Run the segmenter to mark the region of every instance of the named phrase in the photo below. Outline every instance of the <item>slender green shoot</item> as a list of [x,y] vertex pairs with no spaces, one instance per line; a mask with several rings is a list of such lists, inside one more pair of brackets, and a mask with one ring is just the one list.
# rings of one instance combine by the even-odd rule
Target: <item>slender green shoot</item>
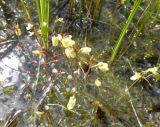
[[98,20],[99,19],[101,15],[103,6],[105,1],[106,0],[101,0],[99,7],[99,10],[97,18],[98,16]]
[[46,50],[49,48],[48,43],[48,35],[49,37],[48,33],[49,29],[48,31],[49,27],[49,14],[50,4],[50,0],[36,0],[36,4],[38,12],[39,19],[40,23],[40,27],[42,36],[42,40],[43,46]]
[[81,21],[82,19],[82,12],[83,8],[82,10],[83,6],[82,8],[83,4],[83,0],[79,0],[79,16]]
[[98,17],[98,13],[100,9],[101,4],[101,0],[96,0],[95,4],[95,8],[93,12],[93,19],[96,19]]
[[70,6],[69,11],[70,16],[72,16],[73,12],[73,8],[75,7],[75,0],[70,0],[69,2]]
[[[146,27],[147,23],[151,20],[150,19],[154,18],[153,19],[152,21],[154,25],[156,21],[159,13],[160,11],[160,5],[159,7],[160,0],[158,1],[153,1],[151,0],[149,6],[148,4],[148,8],[146,8],[146,11],[145,9],[142,15],[144,18],[142,20],[140,25],[139,26],[138,30],[133,36],[130,43],[129,44],[122,53],[119,57],[120,58],[125,54],[132,44],[132,43],[136,41],[137,38],[140,34]],[[140,21],[136,24],[139,25],[137,24],[141,21],[139,20]]]
[[134,4],[130,14],[126,22],[125,26],[124,26],[120,35],[116,43],[114,50],[110,59],[110,63],[112,63],[114,60],[117,54],[123,39],[128,30],[129,26],[132,21],[133,18],[135,14],[138,9],[139,6],[141,2],[141,0],[136,0]]

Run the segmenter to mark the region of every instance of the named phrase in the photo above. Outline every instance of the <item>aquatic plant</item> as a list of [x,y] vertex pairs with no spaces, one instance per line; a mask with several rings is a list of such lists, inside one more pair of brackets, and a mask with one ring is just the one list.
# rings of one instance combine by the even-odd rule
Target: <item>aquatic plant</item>
[[[73,11],[77,4],[79,5],[78,8],[79,8],[78,12],[78,16],[81,21],[83,17],[84,18],[87,17],[92,19],[95,20],[99,19],[100,17],[101,12],[104,4],[104,0],[94,0],[96,1],[90,0],[85,0],[87,1],[81,0],[77,0],[79,1],[73,0],[68,1],[70,2],[70,9],[69,7],[70,16],[74,15],[73,14]],[[84,13],[85,11],[86,9],[86,14]]]
[[[31,73],[31,78],[34,78],[34,81],[28,83],[28,76],[27,79],[27,83],[22,83],[25,87],[22,94],[20,96],[30,105],[23,112],[20,110],[12,112],[6,120],[3,125],[10,125],[15,126],[19,124],[21,119],[25,119],[26,125],[37,126],[47,126],[51,127],[55,126],[76,126],[81,127],[98,126],[147,126],[155,124],[149,119],[153,114],[159,110],[159,104],[155,102],[159,99],[158,86],[160,79],[159,68],[159,53],[156,57],[156,62],[148,62],[148,57],[143,57],[145,55],[144,50],[139,49],[138,46],[146,47],[148,51],[147,45],[149,45],[148,40],[142,37],[144,35],[143,30],[147,33],[153,35],[152,27],[149,21],[159,22],[158,18],[159,10],[156,11],[152,8],[158,3],[153,1],[145,1],[141,6],[135,3],[138,1],[116,1],[116,8],[113,13],[107,7],[107,16],[104,12],[105,21],[96,20],[99,12],[99,8],[102,4],[102,0],[78,1],[71,0],[69,5],[65,2],[57,1],[56,5],[53,10],[57,10],[59,6],[58,3],[64,6],[68,7],[63,13],[68,13],[70,10],[70,15],[77,18],[72,11],[79,12],[78,17],[85,16],[90,13],[89,18],[91,16],[96,23],[92,25],[93,30],[89,30],[83,35],[78,33],[78,38],[75,32],[65,27],[73,23],[71,22],[66,22],[68,17],[61,18],[57,18],[59,15],[63,17],[63,15],[56,12],[55,21],[51,22],[53,29],[51,28],[52,35],[47,35],[51,38],[52,46],[45,48],[50,50],[46,51],[43,47],[45,46],[37,44],[37,49],[33,49],[32,53],[27,53],[27,63],[28,61],[28,54],[32,54],[29,63],[36,68]],[[122,41],[126,42],[130,41],[125,39],[126,31],[128,36],[136,35],[137,42],[141,42],[141,45],[134,43],[135,48],[129,50],[130,52],[117,62],[108,65],[108,60],[110,57],[113,43],[118,36],[116,34],[120,34],[115,48],[116,52],[113,58],[110,62],[112,63],[115,59]],[[33,36],[31,37],[34,28],[38,29],[39,28],[29,21],[19,25],[24,27],[27,32],[26,36],[35,40],[41,44],[41,41]],[[124,6],[131,7],[134,3],[137,6],[130,12],[127,9],[125,13],[117,12]],[[131,52],[136,52],[139,58],[141,52],[140,62],[145,62],[143,63],[138,63],[137,57]],[[57,22],[64,23],[56,31],[55,27]],[[160,37],[156,35],[149,37],[152,39],[156,39],[157,43]],[[18,32],[21,28],[16,25],[15,34],[19,36]],[[12,92],[4,91],[5,94],[15,94]],[[134,24],[134,28],[129,29],[132,22]],[[130,15],[126,23],[125,17],[128,17],[129,12]],[[78,22],[74,21],[78,27],[79,19]],[[43,37],[41,31],[39,37]],[[150,8],[147,12],[146,6]],[[81,1],[81,11],[79,10]],[[88,1],[87,5],[83,4]],[[152,29],[147,30],[148,27]],[[149,101],[153,99],[155,101]],[[145,17],[145,12],[147,16]],[[28,75],[29,70],[27,70]]]
[[38,12],[40,27],[41,34],[42,38],[43,47],[47,50],[49,47],[48,43],[48,39],[49,35],[48,36],[49,28],[49,21],[50,5],[50,0],[36,0],[36,4]]
[[136,13],[137,9],[138,9],[141,2],[141,0],[136,0],[134,3],[134,5],[127,20],[125,25],[124,26],[118,39],[114,48],[114,50],[111,56],[110,61],[112,63],[114,61],[115,57],[117,54],[119,49],[124,37],[128,30],[129,26],[132,21],[132,20]]
[[138,37],[138,35],[139,37],[142,31],[146,29],[147,24],[150,24],[150,27],[154,27],[155,23],[156,24],[158,15],[157,15],[160,11],[160,4],[159,6],[160,1],[151,1],[147,4],[149,5],[143,10],[143,12],[138,20],[136,24],[136,27],[138,27],[138,31],[134,32],[136,31],[133,29],[129,36],[130,39],[131,37],[131,40],[127,47],[123,48],[123,51],[119,57],[120,58],[127,52],[133,43],[137,41]]

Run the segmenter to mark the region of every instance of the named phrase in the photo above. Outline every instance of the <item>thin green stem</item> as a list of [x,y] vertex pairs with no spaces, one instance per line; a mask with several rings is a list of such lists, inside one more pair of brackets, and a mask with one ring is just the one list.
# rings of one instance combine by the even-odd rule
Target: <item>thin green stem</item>
[[114,60],[117,54],[123,39],[128,30],[130,23],[131,23],[134,16],[136,12],[137,11],[139,6],[141,2],[141,0],[136,0],[134,5],[129,16],[125,25],[123,28],[121,33],[119,37],[117,42],[116,43],[114,50],[110,59],[110,63],[112,63]]
[[38,12],[39,19],[40,23],[40,27],[42,36],[42,40],[43,46],[46,50],[49,48],[48,43],[48,39],[49,33],[48,35],[49,27],[49,18],[50,4],[50,0],[36,0],[36,4]]

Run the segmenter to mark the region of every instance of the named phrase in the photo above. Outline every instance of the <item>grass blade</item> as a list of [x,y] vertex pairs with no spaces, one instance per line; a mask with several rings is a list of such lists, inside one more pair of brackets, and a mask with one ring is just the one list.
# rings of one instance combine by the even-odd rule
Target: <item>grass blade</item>
[[134,16],[141,2],[141,0],[136,0],[130,14],[124,27],[123,28],[121,33],[119,37],[117,42],[116,43],[114,50],[110,59],[110,63],[112,63],[114,61],[115,57],[117,54],[123,39],[128,30],[130,23],[131,23]]
[[48,43],[48,37],[49,23],[49,14],[50,4],[50,0],[36,0],[36,4],[38,12],[39,19],[41,32],[42,36],[43,47],[47,50],[49,48]]

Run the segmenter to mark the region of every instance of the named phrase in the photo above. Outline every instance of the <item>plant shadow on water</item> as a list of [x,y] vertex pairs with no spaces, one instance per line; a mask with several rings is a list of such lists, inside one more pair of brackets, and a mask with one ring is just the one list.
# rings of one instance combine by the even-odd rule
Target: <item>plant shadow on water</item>
[[138,0],[134,1],[104,0],[86,1],[66,0],[62,1],[56,0],[51,2],[44,7],[50,7],[50,18],[44,19],[41,13],[37,14],[37,10],[36,6],[40,6],[42,0],[36,5],[36,1],[13,0],[15,1],[1,0],[0,3],[0,93],[0,126],[7,127],[101,127],[156,127],[160,126],[159,118],[160,116],[160,66],[159,62],[160,46],[159,32],[160,28],[160,1],[144,1]]

